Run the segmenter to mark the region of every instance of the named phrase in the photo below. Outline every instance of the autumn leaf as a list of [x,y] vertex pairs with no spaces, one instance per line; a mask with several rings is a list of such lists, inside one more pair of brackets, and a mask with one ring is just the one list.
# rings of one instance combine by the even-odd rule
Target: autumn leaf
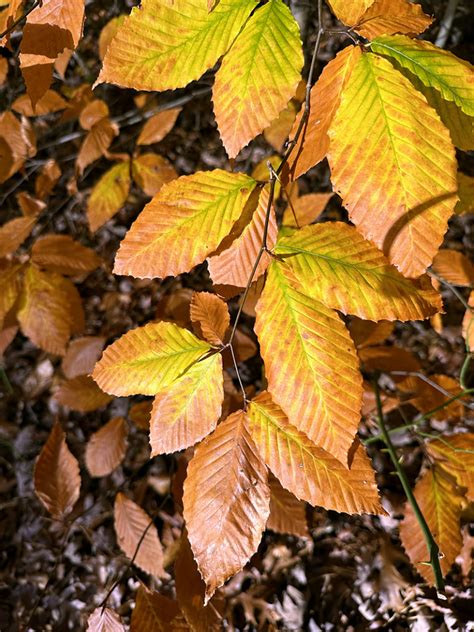
[[442,408],[437,414],[433,415],[434,418],[445,419],[449,417],[458,418],[462,416],[464,411],[463,404],[456,400],[449,404],[446,402],[453,397],[460,394],[462,390],[458,382],[452,377],[445,375],[433,375],[429,377],[429,382],[421,379],[415,375],[411,375],[400,381],[397,385],[398,389],[402,392],[412,395],[409,401],[422,413],[425,414],[438,407]]
[[37,221],[37,216],[28,216],[26,217],[21,217],[10,220],[0,227],[0,259],[16,251],[29,236]]
[[163,550],[156,529],[149,515],[139,506],[121,492],[116,495],[114,507],[114,525],[118,543],[124,554],[145,572],[156,577],[163,577],[165,573],[163,567]]
[[94,99],[86,104],[79,114],[79,123],[83,129],[89,131],[98,123],[109,116],[109,109],[107,103],[101,99]]
[[170,599],[156,592],[148,590],[145,586],[140,585],[137,590],[135,607],[133,610],[131,620],[131,632],[170,632],[174,631],[173,620],[181,613],[178,604]]
[[47,270],[65,275],[78,276],[90,273],[98,267],[102,261],[100,257],[91,249],[84,246],[67,235],[56,235],[50,234],[36,240],[31,251],[32,259],[33,263]]
[[306,516],[306,506],[292,494],[282,487],[278,480],[272,476],[269,478],[270,492],[270,512],[266,527],[276,533],[293,535],[297,537],[307,537],[309,534]]
[[100,228],[122,208],[128,197],[130,186],[130,167],[129,162],[123,162],[115,165],[105,172],[93,188],[90,195],[87,206],[87,216],[91,232],[95,232]]
[[183,176],[163,186],[151,202],[146,206],[121,243],[115,262],[114,272],[142,278],[164,277],[189,271],[197,264],[201,262],[218,247],[242,212],[246,202],[256,184],[254,180],[243,174],[230,173],[218,169],[208,172],[198,172],[190,176]]
[[[342,91],[349,77],[361,54],[360,48],[350,45],[337,54],[335,58],[327,64],[310,93],[310,106],[308,119],[290,156],[288,162],[292,179],[296,179],[325,158],[329,149],[329,140],[328,131],[339,106]],[[300,125],[303,114],[303,109],[294,124],[290,137],[294,138]]]
[[188,466],[183,498],[184,516],[193,553],[206,586],[206,600],[212,596],[217,588],[243,567],[256,550],[261,538],[269,513],[269,492],[266,469],[257,452],[249,433],[245,412],[239,411],[229,417],[197,447],[194,456]]
[[181,108],[171,108],[160,112],[149,118],[146,122],[137,140],[137,145],[147,145],[160,142],[173,128],[181,111]]
[[87,375],[93,372],[94,366],[101,354],[105,342],[104,338],[96,336],[87,336],[71,341],[63,358],[61,366],[64,374],[69,380],[81,375]]
[[15,304],[20,294],[21,288],[21,273],[24,267],[20,264],[6,262],[0,262],[0,331],[3,326],[4,320],[9,312]]
[[430,455],[439,462],[443,469],[456,479],[458,485],[466,489],[466,497],[470,502],[474,502],[474,433],[460,433],[453,435],[444,435],[425,444],[427,450]]
[[55,423],[46,443],[43,447],[36,462],[34,472],[34,485],[36,494],[53,518],[60,519],[70,513],[78,499],[80,494],[81,481],[78,461],[70,452],[66,443],[65,435],[59,423]]
[[256,308],[257,316],[255,328],[259,341],[269,390],[274,401],[280,405],[293,425],[307,435],[309,439],[345,464],[359,424],[362,399],[362,378],[358,369],[358,360],[354,345],[344,324],[336,313],[320,301],[308,297],[287,266],[274,262],[270,267],[265,286]]
[[[462,547],[462,539],[460,527],[462,496],[453,479],[445,470],[437,466],[426,471],[417,482],[414,489],[415,498],[441,553],[439,561],[443,574],[447,573],[454,562]],[[417,519],[411,506],[407,504],[405,508],[405,514],[400,526],[400,535],[402,543],[411,561],[425,580],[433,584],[434,580],[432,568],[428,563],[429,557],[426,544]]]
[[71,379],[63,381],[58,387],[54,394],[54,400],[63,406],[65,406],[72,410],[80,412],[90,412],[107,405],[113,399],[109,394],[105,393],[101,390],[90,376],[82,375]]
[[102,390],[111,394],[122,396],[136,394],[153,395],[167,388],[210,350],[210,346],[197,338],[190,332],[171,323],[159,322],[145,325],[128,332],[107,348],[94,370],[92,376]]
[[220,0],[214,11],[208,14],[205,3],[195,0],[176,0],[171,4],[156,0],[144,0],[139,7],[134,7],[119,29],[108,47],[97,83],[107,82],[134,89],[159,91],[184,87],[190,82],[197,79],[227,51],[255,6],[255,0]]
[[31,101],[28,95],[24,94],[18,97],[12,104],[12,110],[27,117],[41,116],[63,110],[67,107],[67,102],[60,94],[53,90],[47,90],[41,99],[36,104],[34,109],[32,106]]
[[474,211],[474,178],[460,172],[458,172],[458,189],[459,201],[455,208],[456,214],[466,214]]
[[[399,269],[405,276],[416,277],[422,274],[430,264],[441,243],[457,199],[456,168],[455,152],[447,130],[422,95],[416,91],[410,82],[385,59],[369,53],[360,56],[343,90],[341,102],[330,128],[330,150],[328,156],[334,188],[340,194],[352,220],[365,238],[373,241]],[[366,143],[367,134],[377,142]]]
[[301,228],[311,223],[316,220],[318,216],[322,213],[330,199],[333,197],[334,193],[313,193],[298,197],[295,201],[288,204],[283,216],[283,225],[296,228]]
[[125,629],[118,614],[109,608],[97,607],[90,615],[87,622],[88,626],[86,632],[125,632]]
[[438,252],[433,261],[432,268],[434,272],[445,280],[453,285],[469,287],[474,284],[474,266],[470,260],[461,252],[450,249],[443,249]]
[[170,162],[158,154],[152,153],[145,153],[134,159],[132,163],[132,167],[133,177],[138,186],[140,186],[146,194],[151,197],[155,196],[159,191],[163,185],[177,178],[178,175]]
[[383,343],[392,333],[394,329],[394,323],[387,321],[382,321],[376,322],[354,318],[350,322],[349,328],[351,336],[357,348],[362,349]]
[[369,320],[409,320],[424,319],[441,310],[441,298],[433,288],[429,279],[425,277],[415,280],[405,279],[375,246],[363,238],[354,227],[340,222],[327,222],[308,226],[281,237],[275,249],[275,253],[283,257],[309,297],[322,301],[328,307]]
[[[373,371],[384,372],[401,371],[405,372],[410,371],[421,371],[421,365],[417,357],[411,352],[404,348],[394,345],[390,346],[384,345],[373,345],[375,346],[363,347],[358,349],[359,356],[365,371]],[[400,381],[405,378],[392,376],[393,381]]]
[[380,35],[392,35],[398,33],[402,33],[412,35],[416,35],[426,30],[434,20],[425,14],[419,4],[405,0],[375,0],[367,9],[360,19],[354,29],[368,39],[372,39]]
[[0,183],[4,182],[19,170],[23,165],[27,158],[33,157],[36,153],[36,140],[34,131],[31,125],[27,119],[23,116],[21,122],[11,111],[6,111],[0,114]]
[[196,332],[199,335],[212,345],[219,347],[224,344],[225,335],[230,323],[230,317],[226,303],[216,295],[205,292],[194,292],[190,307],[190,317]]
[[328,0],[328,4],[333,12],[339,20],[350,26],[356,25],[367,9],[373,4],[374,0]]
[[110,43],[117,33],[118,29],[122,25],[127,15],[119,15],[110,19],[107,23],[102,29],[100,33],[98,44],[99,54],[100,59],[103,60],[105,56],[108,47]]
[[301,78],[301,71],[303,64],[303,57],[298,25],[287,6],[280,0],[271,0],[256,10],[245,25],[217,72],[213,92],[214,111],[221,139],[230,158],[234,158],[244,146],[260,133],[277,117],[294,95]]
[[61,170],[56,160],[50,158],[43,166],[35,180],[35,195],[40,199],[44,200],[50,195],[61,176]]
[[215,427],[221,415],[224,394],[223,389],[222,359],[220,354],[216,353],[196,363],[180,377],[170,385],[163,389],[156,395],[153,405],[150,421],[150,441],[153,457],[159,454],[176,452],[193,445],[212,431]]
[[77,172],[81,175],[86,167],[97,160],[102,156],[106,155],[114,137],[118,135],[119,131],[118,125],[106,117],[93,125],[83,142],[76,159]]
[[95,477],[108,476],[122,461],[126,453],[128,428],[125,419],[118,417],[112,419],[96,432],[92,434],[86,445],[85,456],[85,460],[86,466],[91,476]]
[[144,430],[148,431],[150,426],[150,419],[152,407],[152,400],[147,400],[131,405],[128,415],[129,419],[134,423],[140,428]]
[[268,393],[262,392],[250,403],[249,410],[251,435],[264,461],[283,486],[300,500],[332,510],[349,513],[385,513],[379,501],[374,472],[362,446],[358,447],[352,462],[351,469],[348,469],[322,448],[317,446],[303,433],[290,424],[285,414],[272,400]]
[[468,307],[464,315],[462,323],[462,334],[464,339],[466,343],[466,348],[470,350],[470,351],[474,350],[474,291],[472,291],[469,297],[468,303]]

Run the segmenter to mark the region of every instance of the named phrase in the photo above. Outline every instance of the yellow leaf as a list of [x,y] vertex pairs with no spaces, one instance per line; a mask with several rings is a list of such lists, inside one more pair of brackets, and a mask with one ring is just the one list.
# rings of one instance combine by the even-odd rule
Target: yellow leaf
[[225,302],[217,296],[206,292],[194,292],[190,307],[190,317],[197,334],[201,336],[211,344],[218,347],[224,344],[225,335],[230,323],[230,318],[227,306]]
[[210,346],[197,338],[188,331],[168,322],[148,323],[125,334],[105,350],[100,361],[96,365],[92,376],[103,391],[119,396],[125,396],[135,394],[153,395],[167,388],[196,362],[210,350]]
[[16,251],[27,238],[30,234],[37,221],[37,216],[27,216],[13,219],[7,222],[2,226],[0,228],[0,259]]
[[147,573],[156,577],[163,577],[165,573],[163,567],[163,550],[156,529],[149,515],[138,505],[121,492],[116,495],[114,506],[114,526],[119,546],[128,559],[134,559],[134,564]]
[[130,184],[130,166],[128,161],[113,166],[102,176],[92,189],[88,202],[87,209],[87,216],[91,232],[95,232],[117,213],[125,203],[129,194]]
[[[230,247],[218,254],[208,259],[209,274],[215,284],[232,285],[238,287],[245,287],[247,283],[256,260],[257,255],[262,244],[265,221],[269,200],[269,194],[268,187],[264,187],[260,193],[257,206],[249,222],[240,235],[231,243]],[[269,220],[267,240],[267,248],[272,249],[276,242],[278,229],[274,210],[272,206]],[[270,255],[264,252],[256,269],[253,280],[255,281],[264,273],[271,261]]]
[[461,172],[458,172],[458,191],[459,201],[455,208],[456,214],[465,214],[474,212],[474,177],[465,174]]
[[308,226],[281,238],[274,251],[284,258],[304,288],[306,294],[346,314],[352,314],[368,320],[413,320],[427,318],[441,309],[441,297],[432,287],[429,278],[425,276],[417,280],[406,279],[398,271],[374,245],[363,238],[354,227],[338,222],[327,222]]
[[197,79],[226,52],[239,32],[256,3],[255,0],[221,0],[212,13],[208,14],[206,5],[200,0],[176,0],[172,3],[162,0],[144,0],[139,7],[134,7],[119,29],[108,47],[98,82],[107,82],[134,89],[159,91],[184,87],[190,82]]
[[357,447],[350,470],[323,449],[310,441],[307,436],[290,424],[285,414],[272,400],[268,393],[262,392],[250,403],[249,410],[251,435],[265,462],[284,487],[298,498],[314,505],[341,512],[352,513],[385,513],[379,502],[378,492],[375,482],[375,474],[362,446]]
[[271,0],[256,10],[242,30],[217,72],[213,92],[214,111],[221,138],[230,158],[234,158],[240,150],[277,118],[293,96],[300,81],[303,58],[298,26],[289,9],[281,0]]
[[81,479],[78,461],[70,452],[66,443],[65,435],[60,426],[57,422],[53,427],[46,443],[43,447],[36,462],[34,472],[34,481],[35,493],[52,516],[57,519],[61,518],[70,513],[78,499],[80,494]]
[[80,298],[74,285],[68,280],[56,273],[40,271],[36,266],[30,265],[27,269],[17,317],[23,334],[31,339],[33,343],[51,354],[64,355],[66,345],[77,324],[83,317],[83,313]]
[[115,274],[127,274],[141,278],[165,277],[189,271],[215,250],[240,216],[256,182],[244,174],[231,173],[220,170],[207,172],[198,172],[189,176],[183,176],[163,186],[161,190],[145,208],[134,223],[122,242],[116,257],[114,270]]
[[[309,115],[296,144],[288,161],[292,179],[296,179],[325,158],[329,148],[329,140],[328,131],[339,105],[342,90],[361,54],[360,47],[350,46],[345,48],[332,60],[326,65],[316,83],[311,90]],[[294,138],[300,125],[303,114],[303,109],[296,119],[289,138]]]
[[123,23],[127,16],[125,15],[120,15],[110,19],[102,29],[100,33],[98,44],[99,54],[100,59],[103,60],[107,51],[108,47],[110,43],[117,33],[118,29]]
[[145,153],[133,160],[132,167],[133,177],[136,182],[149,197],[156,195],[163,185],[179,177],[172,164],[160,155],[152,153]]
[[368,8],[354,28],[367,39],[372,39],[380,35],[402,33],[412,35],[416,35],[426,30],[433,20],[432,18],[424,14],[420,5],[408,0],[375,0]]
[[54,400],[63,406],[67,407],[72,410],[80,412],[90,412],[107,405],[112,399],[112,397],[100,389],[90,376],[82,375],[62,382],[54,393]]
[[474,266],[467,256],[461,252],[450,249],[443,249],[438,252],[433,261],[432,268],[434,272],[448,282],[454,285],[469,287],[474,284]]
[[103,262],[93,250],[84,246],[67,235],[60,235],[50,234],[36,240],[31,251],[33,263],[41,267],[51,271],[66,275],[79,276],[89,273],[96,269]]
[[150,441],[152,452],[152,457],[159,454],[172,453],[190,447],[202,439],[214,429],[221,415],[223,395],[222,357],[218,352],[195,364],[181,377],[156,395],[151,413],[150,426]]
[[234,413],[218,426],[216,430],[198,446],[188,466],[183,495],[184,516],[193,553],[202,577],[206,583],[206,599],[210,598],[218,587],[243,567],[258,548],[269,513],[269,492],[266,467],[260,458],[249,432],[246,415],[242,410]]
[[441,243],[457,199],[456,168],[455,151],[447,130],[421,93],[417,92],[410,82],[385,59],[369,53],[360,56],[343,91],[341,102],[330,129],[330,150],[328,155],[334,188],[341,196],[351,219],[366,238],[374,241],[405,276],[414,277],[421,275],[430,264]]
[[160,142],[173,128],[181,111],[181,108],[173,108],[158,113],[147,120],[137,140],[137,145],[146,145]]
[[[440,467],[433,467],[424,473],[415,485],[414,494],[421,511],[440,550],[440,564],[443,574],[447,573],[458,555],[462,547],[462,539],[460,527],[462,496],[454,481],[445,470]],[[417,519],[408,503],[405,507],[405,515],[400,525],[400,535],[402,543],[411,561],[427,582],[434,583],[432,568],[425,563],[429,561],[429,554]]]
[[336,313],[319,301],[308,297],[292,275],[287,265],[274,262],[270,267],[266,284],[256,308],[257,316],[255,328],[259,341],[269,390],[275,403],[279,404],[286,414],[291,424],[304,433],[314,443],[346,465],[349,451],[353,443],[360,419],[362,400],[362,378],[358,369],[359,363],[354,345],[344,324]]
[[453,476],[461,487],[466,488],[466,496],[470,502],[474,502],[474,433],[464,433],[449,436],[445,435],[437,439],[427,442],[425,445],[428,452],[433,458],[439,461],[440,465]]
[[126,453],[128,428],[125,419],[118,417],[112,419],[96,432],[92,434],[86,445],[85,454],[85,463],[90,475],[94,477],[108,476],[122,461]]
[[271,530],[277,533],[293,535],[299,537],[306,537],[309,535],[306,515],[306,505],[285,489],[281,485],[275,477],[271,476],[269,479],[270,491],[270,514],[267,523],[266,528]]
[[361,17],[369,7],[373,4],[374,0],[328,0],[329,5],[336,17],[347,25],[352,26],[358,23]]

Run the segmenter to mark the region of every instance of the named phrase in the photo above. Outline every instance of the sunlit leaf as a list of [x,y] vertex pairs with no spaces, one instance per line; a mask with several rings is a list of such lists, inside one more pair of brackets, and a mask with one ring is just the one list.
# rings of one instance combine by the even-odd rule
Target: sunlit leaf
[[265,129],[281,112],[295,93],[301,78],[301,71],[303,64],[303,56],[298,26],[289,9],[281,0],[271,0],[257,9],[245,25],[217,72],[213,92],[214,111],[221,138],[230,158],[234,158],[244,146]]
[[11,111],[5,111],[0,114],[0,183],[4,182],[20,169],[23,165],[26,159],[34,156],[36,152],[36,141],[34,132],[32,127],[28,120],[23,117],[21,123]]
[[122,208],[126,201],[129,193],[130,185],[130,166],[128,162],[123,162],[115,165],[108,170],[99,180],[92,189],[87,206],[87,215],[90,229],[93,233],[102,226],[118,212]]
[[120,15],[114,17],[110,19],[107,23],[102,29],[100,33],[98,44],[99,54],[100,59],[103,60],[105,56],[108,47],[110,43],[117,33],[118,29],[122,25],[127,15]]
[[41,116],[59,111],[67,107],[67,103],[60,94],[53,90],[48,90],[36,104],[35,108],[32,107],[30,99],[27,94],[23,94],[14,101],[11,108],[18,113],[28,117]]
[[339,20],[350,26],[356,25],[367,9],[373,4],[374,0],[328,0],[328,3],[333,12]]
[[470,286],[474,284],[474,264],[461,252],[450,249],[443,249],[438,252],[433,261],[432,268],[434,272],[445,280],[453,285],[464,286]]
[[247,200],[256,184],[254,180],[243,174],[225,172],[219,169],[207,172],[198,172],[190,176],[183,176],[164,186],[151,202],[147,205],[134,223],[122,242],[116,257],[114,270],[115,274],[127,274],[141,278],[164,277],[189,271],[215,250],[239,217]]
[[210,598],[218,587],[243,567],[258,547],[269,513],[269,492],[266,469],[257,452],[249,432],[245,413],[240,411],[233,414],[220,424],[215,431],[198,446],[188,466],[183,498],[184,514],[190,543],[201,574],[206,584],[206,597]]
[[195,292],[193,296],[190,307],[190,317],[196,332],[198,334],[214,346],[220,346],[224,343],[225,335],[230,323],[230,317],[226,303],[216,295],[205,292]]
[[96,432],[92,434],[86,445],[85,454],[85,460],[86,466],[91,476],[96,477],[107,476],[121,463],[125,455],[127,444],[127,440],[128,429],[126,421],[120,417],[112,419]]
[[314,193],[299,197],[293,202],[288,204],[283,216],[283,225],[290,227],[301,228],[313,222],[324,210],[329,200],[333,197],[333,193]]
[[89,615],[87,622],[87,628],[86,632],[125,632],[125,628],[118,614],[109,608],[98,607]]
[[104,391],[120,396],[136,394],[153,395],[167,388],[196,362],[210,350],[210,346],[197,338],[190,332],[171,323],[159,322],[145,325],[128,332],[107,348],[94,370],[93,378]]
[[46,508],[53,517],[59,519],[70,513],[79,497],[81,481],[78,461],[70,452],[65,439],[65,434],[57,422],[53,427],[46,443],[43,447],[35,465],[34,476],[35,493]]
[[118,125],[107,118],[104,118],[92,126],[85,139],[77,155],[76,166],[79,173],[81,175],[86,167],[106,154],[114,138],[119,132]]
[[433,20],[432,18],[423,13],[421,6],[415,2],[407,0],[375,0],[361,17],[355,29],[367,39],[372,39],[380,35],[402,33],[412,35],[416,35],[426,30]]
[[270,490],[270,514],[267,523],[266,528],[271,530],[277,533],[293,535],[299,537],[307,537],[309,534],[306,516],[306,511],[305,504],[299,500],[292,494],[282,487],[278,480],[273,476],[269,478]]

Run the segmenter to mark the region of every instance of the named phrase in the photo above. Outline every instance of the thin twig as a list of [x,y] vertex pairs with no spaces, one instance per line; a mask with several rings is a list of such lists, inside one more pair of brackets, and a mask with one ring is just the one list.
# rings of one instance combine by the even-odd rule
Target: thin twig
[[[389,375],[400,376],[415,377],[426,383],[446,397],[450,398],[453,394],[432,380],[421,372],[417,371],[405,371],[397,370],[388,372]],[[474,404],[466,402],[462,402],[464,406],[471,410],[474,410]]]
[[428,551],[429,557],[429,562],[432,568],[435,579],[436,588],[443,593],[444,590],[444,582],[439,560],[439,548],[434,538],[414,495],[404,471],[401,465],[394,446],[391,440],[390,434],[386,429],[379,387],[377,378],[373,380],[377,409],[377,414],[379,426],[381,430],[382,437],[408,500],[424,537]]
[[16,28],[20,24],[24,21],[33,10],[42,5],[42,0],[35,0],[32,6],[26,11],[16,20],[4,31],[0,35],[0,40],[2,39]]

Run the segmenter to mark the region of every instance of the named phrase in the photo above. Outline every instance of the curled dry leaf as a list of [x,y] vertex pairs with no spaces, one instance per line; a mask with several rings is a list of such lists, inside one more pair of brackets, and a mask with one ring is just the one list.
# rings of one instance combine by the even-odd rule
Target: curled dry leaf
[[178,176],[172,164],[160,155],[152,153],[146,153],[134,159],[132,166],[134,180],[143,190],[148,196],[153,197],[158,193],[163,185],[175,180]]
[[34,472],[34,481],[35,493],[43,504],[53,517],[59,519],[70,513],[78,499],[80,494],[81,479],[78,461],[70,452],[66,443],[65,435],[58,422],[56,422],[36,462]]
[[88,626],[86,632],[125,632],[125,628],[118,614],[109,608],[97,607],[90,615],[87,622]]
[[432,266],[433,271],[450,284],[460,286],[470,286],[474,284],[474,266],[467,256],[460,252],[449,249],[443,249],[438,252],[433,261]]
[[165,573],[163,566],[163,550],[156,529],[149,515],[140,507],[120,491],[116,497],[114,507],[114,525],[118,543],[122,551],[130,560],[134,559],[134,564],[147,573],[156,577],[163,577]]
[[46,203],[43,201],[35,198],[30,195],[24,191],[20,191],[16,196],[19,206],[22,212],[25,217],[33,217],[39,215],[40,212],[46,208]]
[[87,375],[91,373],[95,365],[101,354],[105,341],[103,337],[87,336],[72,341],[69,345],[62,361],[62,369],[65,376],[70,379],[83,375]]
[[80,113],[79,122],[82,128],[89,131],[93,128],[93,126],[109,116],[109,109],[106,102],[100,99],[96,99],[87,103]]
[[183,495],[184,516],[193,553],[206,586],[206,602],[227,579],[243,568],[259,545],[269,512],[269,493],[266,468],[259,455],[250,435],[246,414],[241,410],[229,416],[197,448],[188,466]]
[[113,398],[109,395],[101,390],[90,376],[83,375],[62,382],[54,393],[54,399],[60,404],[67,407],[72,410],[80,412],[90,412],[107,405]]
[[197,334],[201,336],[211,344],[218,347],[224,344],[225,335],[230,323],[230,317],[226,303],[216,295],[205,292],[194,292],[190,307],[190,317]]
[[35,135],[32,127],[28,120],[23,116],[20,122],[13,113],[7,111],[0,114],[0,183],[4,182],[22,167],[27,158],[33,157],[36,153],[36,144]]
[[147,145],[160,142],[173,128],[181,111],[181,108],[172,108],[158,113],[147,120],[137,140],[137,145]]
[[119,417],[110,420],[107,424],[91,436],[86,446],[85,455],[85,460],[86,466],[91,476],[96,477],[107,476],[121,463],[126,453],[128,428],[125,419]]
[[27,239],[36,223],[38,217],[34,216],[28,216],[24,217],[21,217],[11,220],[0,227],[0,259],[16,251],[23,242]]
[[462,323],[462,334],[466,343],[466,347],[472,352],[474,349],[474,290],[470,295],[468,303],[468,308],[465,313]]
[[35,180],[35,193],[38,198],[44,200],[50,195],[59,179],[61,175],[61,170],[58,164],[54,159],[47,160]]
[[83,275],[91,272],[97,268],[102,262],[101,258],[91,249],[84,246],[67,235],[47,235],[36,240],[31,251],[32,257],[32,261],[37,265],[51,271],[66,275],[77,276]]
[[291,493],[281,486],[278,480],[273,476],[269,476],[270,494],[270,512],[266,527],[267,528],[277,533],[293,535],[299,537],[306,537],[309,535],[306,515],[306,508],[305,503],[299,500]]

